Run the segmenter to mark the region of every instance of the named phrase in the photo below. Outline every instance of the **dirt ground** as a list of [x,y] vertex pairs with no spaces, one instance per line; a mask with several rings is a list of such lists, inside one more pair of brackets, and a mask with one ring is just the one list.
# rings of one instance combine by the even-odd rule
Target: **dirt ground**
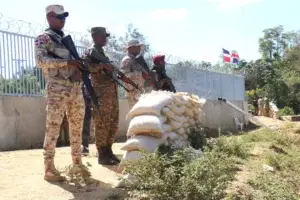
[[[89,187],[79,188],[77,186],[66,183],[54,184],[49,183],[43,180],[43,162],[42,151],[41,149],[33,150],[13,151],[0,153],[0,192],[0,200],[11,200],[15,199],[22,200],[39,200],[43,199],[52,200],[79,200],[94,199],[103,200],[113,195],[122,193],[122,190],[113,187],[118,183],[118,175],[115,168],[110,169],[97,164],[96,152],[95,145],[90,145],[91,155],[83,158],[83,163],[90,165],[90,169],[93,178],[100,181],[100,185],[93,185]],[[62,170],[66,167],[71,164],[70,147],[64,147],[60,148],[57,148],[55,162],[58,169]],[[281,128],[285,123],[282,121],[264,117],[256,117],[262,122],[271,127],[277,129]],[[117,155],[122,156],[123,153],[120,149],[122,143],[114,143],[113,150]],[[247,168],[241,171],[248,171]]]
[[284,121],[271,118],[262,116],[255,116],[255,118],[259,120],[261,122],[273,129],[279,129],[283,127],[284,125],[285,127],[286,122]]
[[[109,169],[102,166],[97,163],[96,150],[94,145],[90,145],[91,153],[90,157],[83,157],[83,163],[86,164],[91,165],[90,170],[93,178],[100,181],[99,185],[94,184],[88,187],[81,188],[77,188],[77,186],[68,184],[67,183],[53,184],[47,182],[43,180],[43,162],[42,149],[34,150],[13,151],[7,152],[1,152],[0,155],[0,200],[10,200],[14,199],[23,200],[40,200],[44,199],[51,200],[84,200],[91,199],[104,200],[108,197],[121,192],[119,189],[113,188],[118,182],[118,175],[115,171],[117,169]],[[55,162],[58,169],[62,170],[66,167],[71,164],[70,147],[65,147],[61,148],[57,148]],[[122,143],[115,143],[113,149],[116,154],[121,156],[123,153],[120,149]]]

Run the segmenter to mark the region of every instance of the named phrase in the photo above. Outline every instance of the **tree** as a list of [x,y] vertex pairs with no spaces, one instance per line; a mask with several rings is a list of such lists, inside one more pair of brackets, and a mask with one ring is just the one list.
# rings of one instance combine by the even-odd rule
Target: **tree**
[[285,50],[288,46],[288,44],[289,34],[284,33],[284,30],[282,25],[281,25],[263,30],[264,36],[261,38],[259,38],[259,50],[262,55],[263,59],[271,59],[275,58],[282,57]]
[[149,53],[150,51],[150,45],[147,41],[146,37],[141,33],[139,32],[138,28],[135,28],[132,23],[127,25],[127,30],[124,36],[120,38],[121,42],[122,45],[125,46],[129,40],[134,39],[138,40],[142,43],[144,44],[144,51],[145,53]]
[[276,27],[265,29],[263,32],[263,36],[259,40],[259,50],[262,54],[262,58],[255,61],[248,62],[244,68],[246,73],[245,77],[246,91],[248,89],[247,96],[251,98],[259,92],[276,103],[279,108],[283,108],[286,106],[292,107],[295,112],[299,113],[300,95],[300,31],[295,31],[285,32],[283,26],[276,26]]

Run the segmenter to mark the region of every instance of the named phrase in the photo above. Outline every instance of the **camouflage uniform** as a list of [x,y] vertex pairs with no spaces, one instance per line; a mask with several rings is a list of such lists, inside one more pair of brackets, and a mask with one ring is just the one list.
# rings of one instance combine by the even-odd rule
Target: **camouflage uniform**
[[[73,164],[82,164],[81,157],[81,136],[84,108],[83,98],[81,88],[82,84],[79,71],[76,67],[67,67],[67,60],[71,59],[70,53],[60,42],[62,35],[49,29],[35,38],[35,58],[37,66],[43,70],[47,85],[47,104],[46,129],[44,143],[44,155],[45,175],[45,179],[60,179],[61,177],[59,173],[54,166],[54,160],[56,143],[59,136],[59,131],[65,112],[68,118],[70,130],[70,141],[72,158]],[[63,59],[58,59],[53,55],[51,53],[61,58]],[[49,35],[53,37],[51,39]]]
[[[119,114],[119,109],[117,84],[108,76],[106,75],[104,71],[99,69],[99,64],[89,62],[89,69],[91,73],[91,79],[93,87],[100,102],[101,107],[100,108],[100,115],[96,115],[93,111],[93,116],[95,124],[95,134],[96,144],[97,148],[113,144],[114,137],[118,128]],[[93,49],[94,48],[90,48],[85,54],[84,59],[89,61],[90,54]],[[105,54],[102,48],[98,47],[97,50],[100,53]]]
[[[149,92],[154,89],[153,88],[153,84],[151,79],[149,78],[144,79],[144,74],[146,73],[142,66],[135,61],[135,57],[131,55],[127,55],[122,59],[120,67],[120,71],[124,73],[127,77],[137,84],[139,88],[143,88],[144,92]],[[132,90],[133,88],[131,85],[125,83],[125,86],[132,92],[127,92],[125,96],[126,96],[127,100],[128,100],[129,108],[130,110],[136,103],[141,93],[139,90]]]
[[173,84],[171,78],[169,78],[166,74],[166,70],[164,69],[160,69],[158,68],[163,68],[162,66],[154,65],[153,69],[152,67],[152,72],[156,73],[156,80],[159,84],[159,89],[165,91],[176,92],[175,86]]
[[[102,47],[94,45],[94,47],[89,49],[85,54],[84,59],[89,62],[88,67],[91,74],[91,81],[96,94],[99,100],[100,104],[100,115],[97,115],[93,110],[92,114],[95,126],[95,139],[99,157],[98,160],[99,164],[111,165],[112,164],[116,164],[120,161],[112,154],[112,144],[114,143],[114,139],[118,129],[119,119],[119,113],[118,90],[118,86],[111,77],[110,77],[101,69],[99,67],[100,64],[94,61],[92,55],[90,54],[95,53],[105,57],[109,60],[107,56],[106,56]],[[97,33],[103,31],[106,35],[106,30],[101,27],[95,27],[91,30],[92,34]]]

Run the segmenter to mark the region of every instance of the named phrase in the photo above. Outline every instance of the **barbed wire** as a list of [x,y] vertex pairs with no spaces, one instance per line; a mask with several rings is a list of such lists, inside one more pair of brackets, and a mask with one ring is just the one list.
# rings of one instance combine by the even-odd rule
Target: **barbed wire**
[[[5,16],[1,13],[0,14],[0,30],[13,33],[32,37],[36,37],[37,35],[42,33],[47,27],[47,26],[48,25],[35,22],[29,22],[22,20],[9,17]],[[80,44],[78,45],[83,45],[82,42],[89,39],[89,35],[74,31],[68,30],[64,30],[65,33],[71,35],[74,41],[78,43]]]
[[[43,32],[47,27],[46,22],[44,25],[36,22],[29,22],[5,16],[0,12],[0,30],[3,31],[22,35],[32,37],[34,37]],[[210,71],[243,76],[243,72],[237,71],[229,67],[213,67],[209,62],[192,60],[172,55],[165,52],[166,62],[171,66],[183,67],[198,70],[196,69],[206,70]],[[68,30],[64,30],[65,33],[71,35],[74,41],[78,46],[82,46],[87,48],[87,44],[91,44],[91,38],[88,33],[84,34],[80,32],[72,31]],[[109,50],[111,56],[116,60],[120,62],[122,58],[125,54],[125,52],[118,52],[111,50]],[[145,54],[146,61],[151,65],[151,58],[157,53],[149,52]]]

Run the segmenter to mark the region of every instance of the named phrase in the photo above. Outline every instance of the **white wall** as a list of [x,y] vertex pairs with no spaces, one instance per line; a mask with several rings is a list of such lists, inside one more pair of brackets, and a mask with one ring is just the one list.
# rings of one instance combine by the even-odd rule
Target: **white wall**
[[[41,147],[44,139],[46,111],[45,110],[46,103],[44,97],[9,96],[0,96],[0,150],[6,150],[23,149]],[[234,110],[226,104],[218,101],[208,101],[204,108],[205,116],[204,125],[212,129],[216,129],[219,127],[223,130],[229,130],[235,128],[233,117],[238,117],[241,121],[245,121],[244,115]],[[127,102],[125,99],[120,99],[120,110],[119,129],[116,137],[124,137],[127,131],[128,126],[128,122],[124,119],[129,110]],[[244,103],[243,101],[233,101],[236,105],[245,110],[248,109],[243,107]]]

